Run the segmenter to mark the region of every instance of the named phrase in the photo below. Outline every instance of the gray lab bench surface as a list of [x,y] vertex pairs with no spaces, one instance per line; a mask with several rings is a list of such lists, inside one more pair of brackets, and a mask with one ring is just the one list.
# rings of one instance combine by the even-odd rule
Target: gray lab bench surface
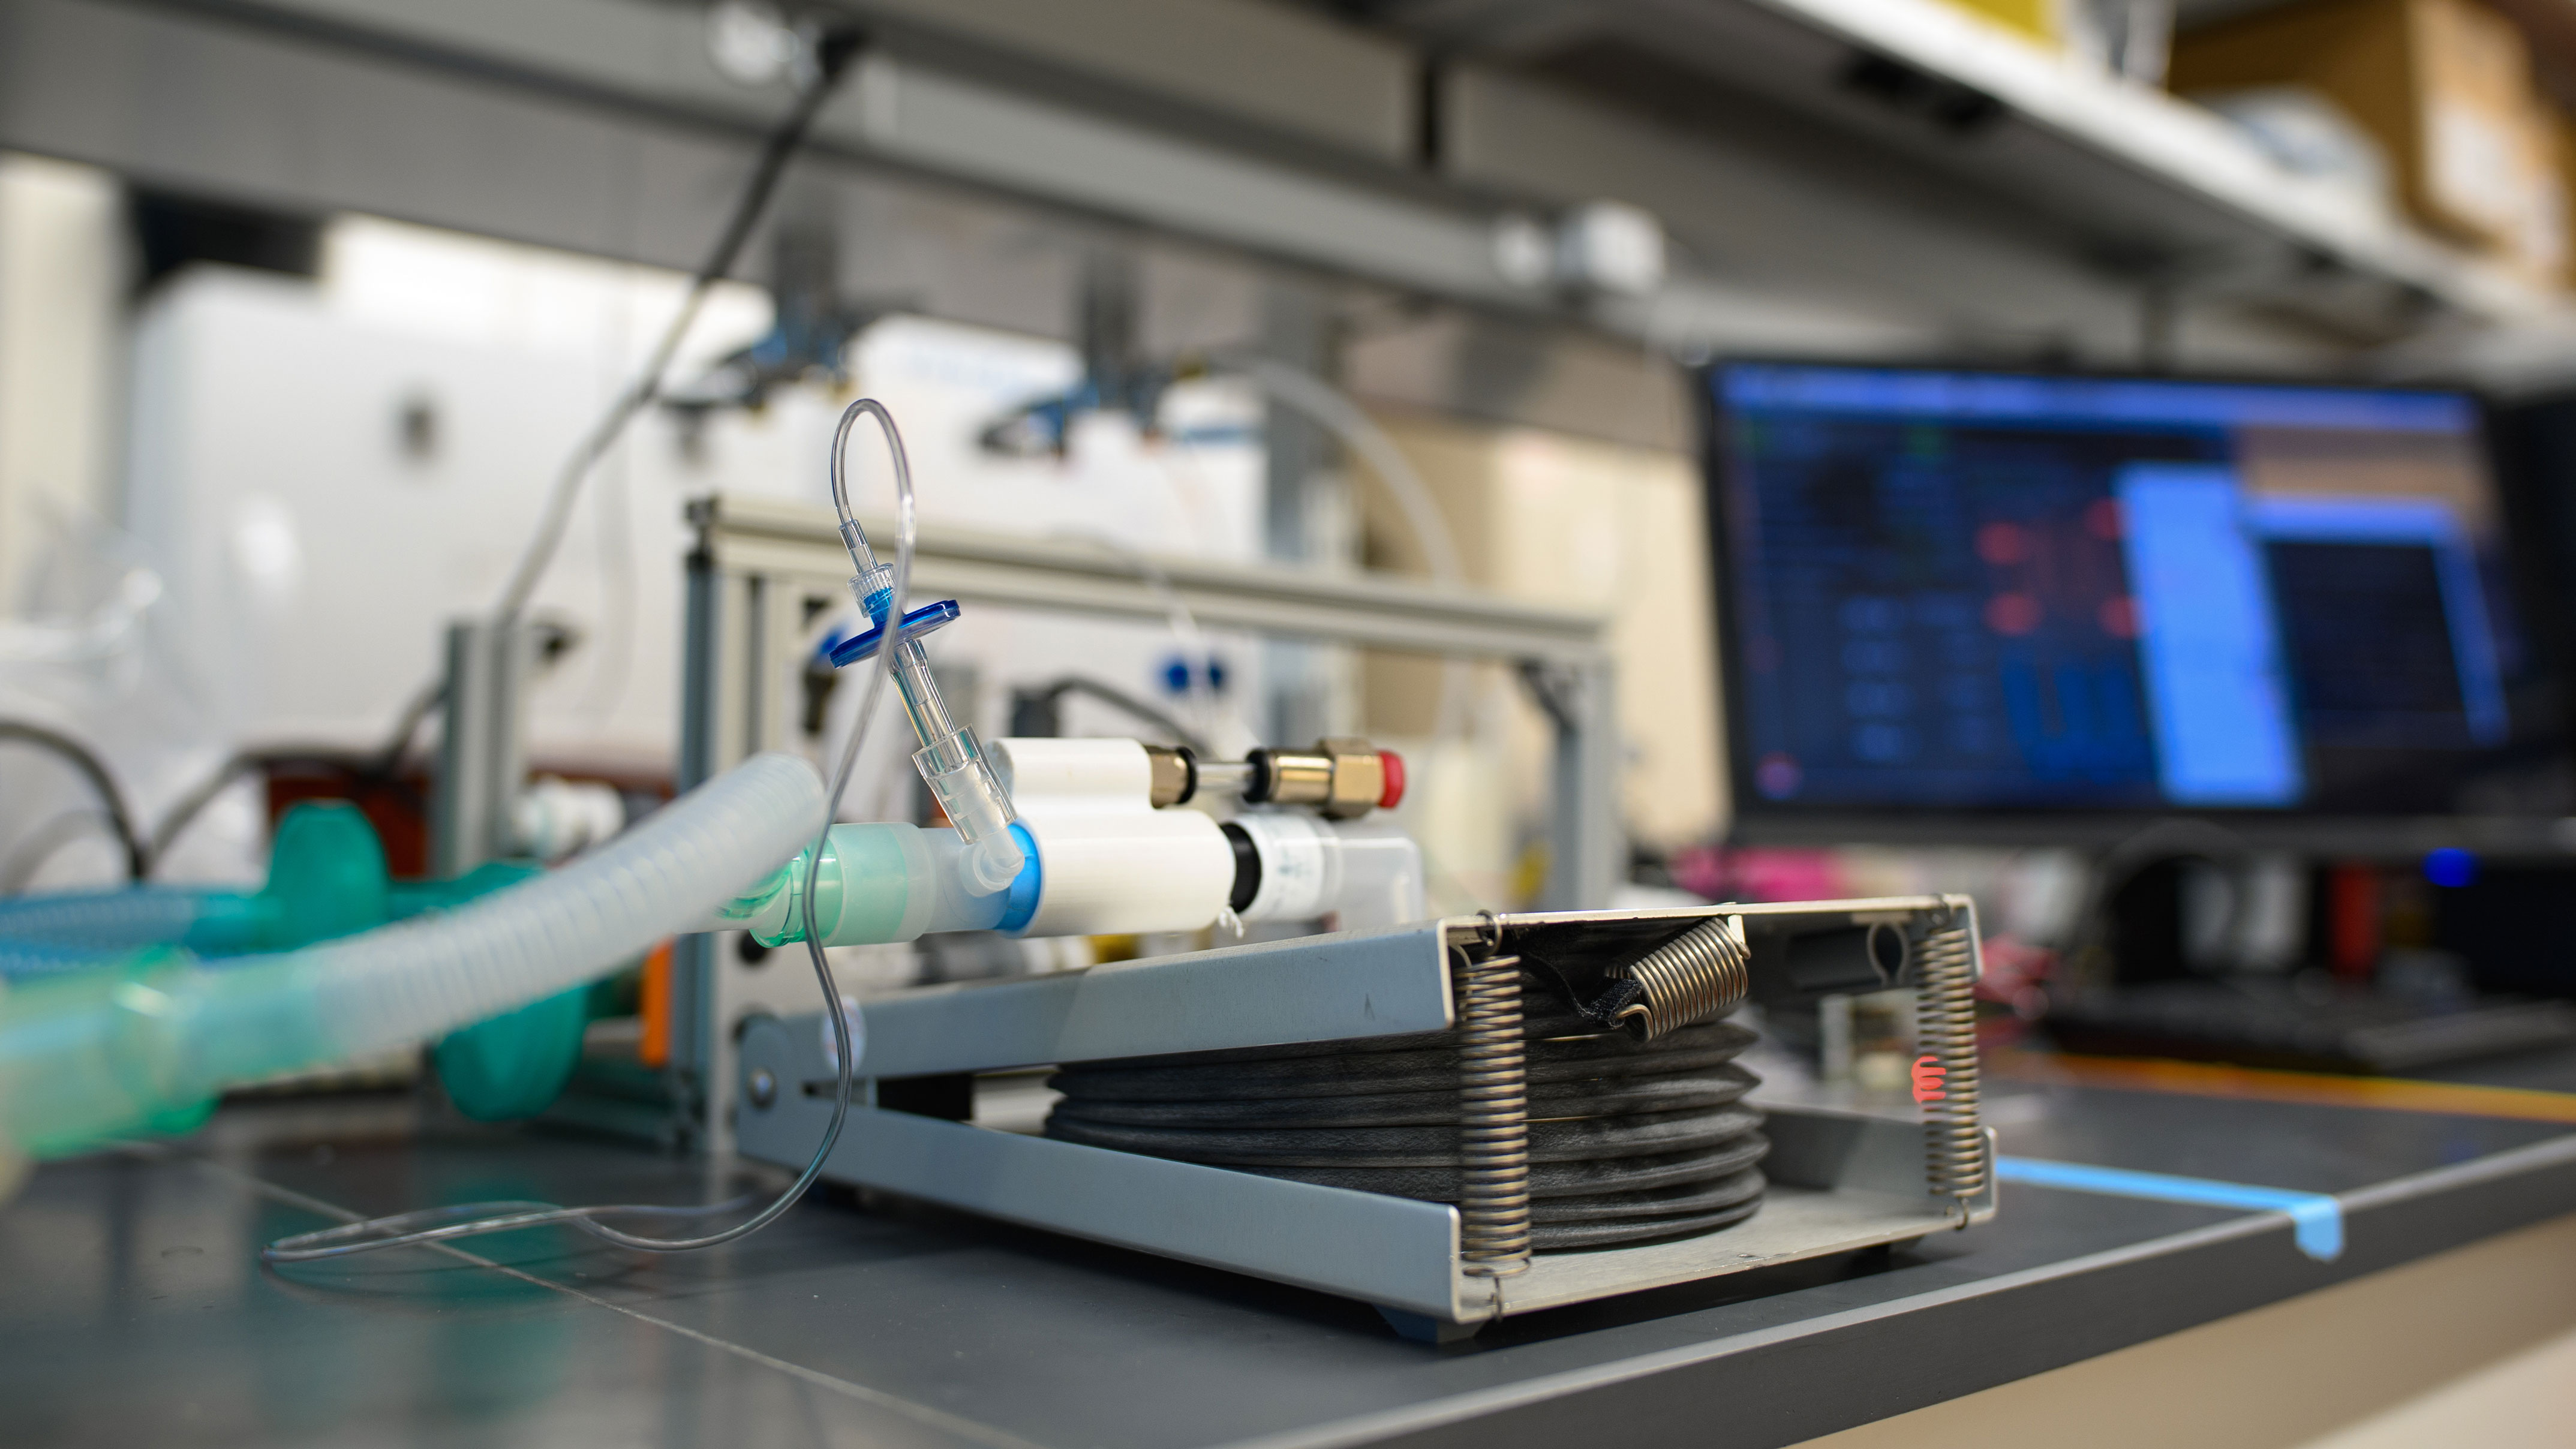
[[[2006,1153],[2338,1194],[2349,1243],[2330,1264],[2301,1255],[2286,1217],[2007,1185],[1996,1221],[1891,1253],[1827,1259],[1504,1321],[1471,1343],[1438,1348],[1398,1339],[1368,1305],[921,1207],[818,1197],[750,1241],[706,1253],[652,1259],[550,1230],[473,1241],[474,1257],[420,1248],[270,1272],[252,1260],[262,1240],[326,1224],[317,1207],[374,1214],[470,1199],[533,1197],[569,1203],[703,1200],[700,1169],[608,1145],[506,1131],[419,1130],[407,1103],[230,1105],[194,1138],[45,1165],[0,1215],[0,1444],[764,1445],[774,1443],[1028,1446],[1557,1445],[1586,1443],[1610,1413],[1627,1445],[1778,1446],[1938,1402],[2576,1211],[2576,1131],[2565,1124],[2056,1086],[2003,1116]],[[2454,1078],[2576,1090],[2573,1054]]]

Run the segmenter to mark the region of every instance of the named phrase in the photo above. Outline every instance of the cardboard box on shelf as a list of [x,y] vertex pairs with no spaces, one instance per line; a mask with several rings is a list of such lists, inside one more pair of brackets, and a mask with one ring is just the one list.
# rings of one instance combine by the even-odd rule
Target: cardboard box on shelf
[[2174,19],[2174,0],[1945,0],[1954,8],[1969,12],[2025,40],[2145,84],[2160,84],[2164,77]]
[[2576,119],[2554,104],[2547,104],[2532,137],[2548,171],[2544,195],[2530,223],[2531,242],[2524,248],[2523,268],[2543,283],[2556,287],[2576,286]]
[[2576,281],[2576,184],[2571,184],[2570,167],[2576,164],[2576,153],[2571,153],[2569,124],[2564,114],[2545,103],[2523,135],[2537,173],[2528,208],[2505,255],[2510,262],[2536,282],[2558,289]]
[[2068,26],[2068,0],[1945,0],[1953,7],[1978,16],[2035,43],[2055,50],[2064,44]]
[[2503,255],[2527,270],[2564,267],[2564,185],[2557,174],[2553,121],[2533,82],[2529,51],[2513,22],[2474,0],[2311,0],[2185,33],[2174,43],[2170,88],[2185,95],[2271,85],[2309,86],[2332,99],[2384,147],[2408,210],[2436,230]]

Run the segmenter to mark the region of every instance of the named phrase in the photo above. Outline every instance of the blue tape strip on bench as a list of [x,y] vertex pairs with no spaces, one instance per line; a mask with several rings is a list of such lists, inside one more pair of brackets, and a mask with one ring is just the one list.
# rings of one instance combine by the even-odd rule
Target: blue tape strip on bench
[[2039,1159],[1997,1156],[1994,1170],[1999,1181],[2115,1196],[2283,1213],[2293,1221],[2295,1245],[2306,1255],[2319,1261],[2333,1261],[2344,1249],[2344,1228],[2340,1202],[2331,1195]]

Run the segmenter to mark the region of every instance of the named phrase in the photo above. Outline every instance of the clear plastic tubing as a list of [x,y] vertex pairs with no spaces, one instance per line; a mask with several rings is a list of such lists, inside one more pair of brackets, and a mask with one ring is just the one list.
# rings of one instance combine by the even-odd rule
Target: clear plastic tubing
[[972,729],[955,725],[949,718],[929,670],[926,652],[920,641],[906,638],[899,644],[894,673],[916,736],[925,743],[914,755],[913,763],[968,846],[964,862],[973,879],[988,892],[1005,889],[1020,872],[1025,860],[1008,830],[1016,817],[1007,795],[1000,787]]
[[229,1085],[432,1037],[554,994],[616,968],[667,936],[693,929],[810,839],[823,807],[823,786],[810,765],[791,756],[766,753],[700,787],[575,864],[456,908],[307,948],[206,968],[182,950],[163,948],[133,956],[127,968],[17,984],[0,993],[0,1179],[9,1157],[54,1157],[180,1117]]
[[[926,651],[917,639],[899,636],[899,621],[893,618],[893,571],[879,561],[849,505],[843,462],[846,439],[862,410],[856,405],[843,416],[834,442],[830,482],[841,535],[855,571],[849,581],[854,599],[873,624],[893,637],[891,667],[919,746],[912,761],[966,845],[964,860],[969,876],[986,894],[1006,890],[1018,876],[1026,860],[1010,829],[1017,815],[980,747],[973,728],[956,724],[949,715],[930,669]],[[894,466],[907,467],[898,449]]]

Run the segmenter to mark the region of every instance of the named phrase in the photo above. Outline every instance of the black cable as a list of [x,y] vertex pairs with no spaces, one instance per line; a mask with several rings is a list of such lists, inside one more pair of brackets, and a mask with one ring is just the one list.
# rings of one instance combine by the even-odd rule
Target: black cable
[[515,568],[494,612],[499,622],[513,621],[527,605],[561,541],[583,481],[633,417],[659,395],[666,370],[710,292],[729,275],[751,233],[765,211],[789,160],[804,142],[813,121],[865,44],[865,32],[845,26],[828,31],[817,45],[817,72],[787,115],[769,137],[743,193],[707,259],[696,272],[682,305],[634,382],[613,403],[558,476],[537,532]]
[[[513,623],[525,608],[560,544],[584,481],[634,416],[660,394],[665,372],[710,292],[729,276],[751,234],[768,207],[787,164],[803,144],[816,117],[866,45],[866,32],[845,24],[827,31],[816,45],[816,74],[768,137],[743,192],[675,314],[640,373],[585,436],[556,479],[536,531],[505,587],[493,615],[503,624]],[[389,777],[397,770],[413,736],[444,695],[444,682],[433,681],[410,699],[382,751],[379,774]]]
[[1066,675],[1036,690],[1022,692],[1022,697],[1033,700],[1050,710],[1067,694],[1085,695],[1165,732],[1177,742],[1203,758],[1211,756],[1205,740],[1168,713],[1111,685],[1087,676]]
[[230,757],[214,772],[173,806],[154,830],[150,843],[151,860],[157,864],[187,827],[234,781],[246,772],[262,763],[256,756],[237,754]]
[[433,679],[421,688],[406,705],[394,729],[374,758],[369,773],[378,778],[392,778],[399,770],[422,724],[445,700],[447,684],[443,677]]
[[136,830],[114,780],[98,757],[76,740],[48,728],[21,721],[0,719],[0,738],[33,745],[58,755],[82,774],[101,801],[111,829],[125,853],[129,880],[140,882],[148,875],[150,864],[149,848]]
[[2122,891],[2149,868],[2167,861],[2202,859],[2223,873],[2227,883],[2226,912],[2215,935],[2232,957],[2244,927],[2254,850],[2246,838],[2218,822],[2190,817],[2173,817],[2152,821],[2115,841],[2092,864],[2092,873],[2064,957],[2073,969],[2065,984],[2079,990],[2113,985],[2116,976],[2114,906]]
[[401,805],[423,813],[428,807],[417,791],[399,780],[400,754],[356,756],[318,748],[248,750],[231,756],[169,809],[152,832],[147,850],[151,867],[157,871],[178,839],[231,783],[254,770],[267,771],[290,766],[310,766],[344,774],[360,791],[390,790]]

